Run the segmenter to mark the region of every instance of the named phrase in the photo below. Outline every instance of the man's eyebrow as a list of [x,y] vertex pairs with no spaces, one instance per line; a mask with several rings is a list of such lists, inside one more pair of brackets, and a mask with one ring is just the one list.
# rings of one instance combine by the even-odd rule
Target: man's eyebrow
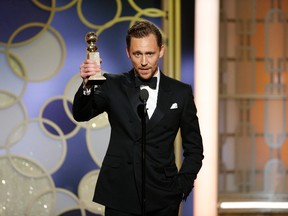
[[157,52],[153,51],[149,51],[143,52],[139,50],[137,50],[131,53],[139,53],[143,54],[141,53],[147,54],[151,54],[152,52],[152,54]]

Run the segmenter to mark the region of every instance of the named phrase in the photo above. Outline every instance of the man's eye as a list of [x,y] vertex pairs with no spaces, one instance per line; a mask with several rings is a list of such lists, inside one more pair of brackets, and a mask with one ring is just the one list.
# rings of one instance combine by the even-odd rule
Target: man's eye
[[135,55],[134,53],[135,57],[140,57],[142,55],[139,53],[135,53]]

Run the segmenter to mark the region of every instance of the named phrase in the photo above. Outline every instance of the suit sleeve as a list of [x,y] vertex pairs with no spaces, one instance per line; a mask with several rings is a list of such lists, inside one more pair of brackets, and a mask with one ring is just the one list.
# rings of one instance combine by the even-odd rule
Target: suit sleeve
[[190,85],[187,92],[186,92],[184,108],[183,113],[181,119],[180,127],[182,140],[183,154],[183,162],[179,172],[179,183],[182,188],[183,192],[183,199],[186,199],[189,194],[193,188],[194,182],[200,169],[202,165],[202,161],[204,157],[203,154],[203,148],[202,139],[199,126],[197,114],[197,110],[194,102],[194,98],[191,87]]
[[91,93],[90,95],[84,95],[83,92],[83,86],[81,83],[81,85],[76,93],[74,97],[72,108],[72,110],[73,116],[76,121],[87,121],[96,116],[106,111],[108,104],[106,99],[101,86],[95,87],[97,88],[92,88]]

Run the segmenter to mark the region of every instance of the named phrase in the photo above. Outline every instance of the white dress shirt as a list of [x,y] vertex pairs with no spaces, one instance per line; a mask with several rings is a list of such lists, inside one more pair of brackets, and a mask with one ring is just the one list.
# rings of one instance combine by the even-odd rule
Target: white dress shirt
[[157,104],[158,93],[160,78],[160,76],[159,67],[158,70],[154,76],[155,77],[157,77],[157,82],[156,89],[152,89],[148,86],[141,86],[140,89],[146,89],[148,91],[149,95],[147,102],[146,108],[147,106],[147,111],[149,119],[150,119],[154,112],[156,108]]

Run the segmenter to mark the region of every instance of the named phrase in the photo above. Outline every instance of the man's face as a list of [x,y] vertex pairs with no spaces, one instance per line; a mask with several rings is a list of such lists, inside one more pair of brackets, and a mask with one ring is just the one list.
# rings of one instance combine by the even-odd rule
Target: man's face
[[132,37],[131,40],[130,47],[126,48],[127,56],[132,59],[131,60],[131,61],[136,73],[140,78],[145,79],[149,79],[154,76],[154,75],[157,71],[158,67],[158,61],[160,57],[161,59],[164,53],[164,47],[158,47],[157,43],[156,38],[153,34],[151,34],[146,37],[142,38],[138,38]]

